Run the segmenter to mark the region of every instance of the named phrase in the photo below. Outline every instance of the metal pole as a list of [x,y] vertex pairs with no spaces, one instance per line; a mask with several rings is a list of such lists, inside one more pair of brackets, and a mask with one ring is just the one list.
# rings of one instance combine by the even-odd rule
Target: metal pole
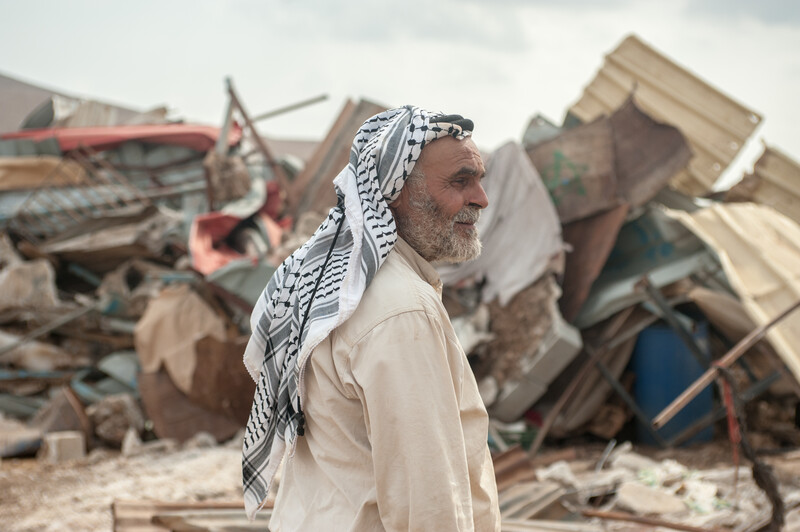
[[270,118],[308,106],[320,102],[327,100],[328,96],[327,94],[323,94],[316,97],[305,100],[263,113],[257,116],[252,119],[253,123],[269,118]]
[[[659,414],[653,419],[653,427],[658,428],[664,425],[681,410],[697,395],[715,379],[718,367],[712,366]],[[766,335],[767,331],[790,314],[800,306],[799,300],[770,321],[754,330],[733,347],[730,351],[716,362],[717,366],[728,367],[745,353],[751,347]]]

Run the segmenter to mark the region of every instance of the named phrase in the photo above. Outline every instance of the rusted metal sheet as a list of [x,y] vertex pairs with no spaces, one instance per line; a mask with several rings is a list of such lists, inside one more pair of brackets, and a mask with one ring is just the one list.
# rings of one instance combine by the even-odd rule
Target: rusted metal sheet
[[[670,211],[671,215],[678,219],[717,253],[726,275],[748,314],[756,325],[764,325],[800,299],[800,225],[769,207],[752,203],[716,204],[691,214],[677,211]],[[795,312],[767,333],[767,338],[797,379],[800,382],[800,312]]]
[[602,117],[589,124],[581,125],[565,131],[554,138],[528,147],[529,156],[541,175],[557,208],[562,223],[568,223],[613,208],[624,202],[636,208],[651,200],[674,175],[686,167],[691,157],[691,152],[682,134],[675,127],[657,122],[637,107],[632,97],[628,99],[609,117]]
[[556,138],[528,148],[527,152],[549,191],[562,223],[573,221],[613,207],[617,204],[613,138],[610,122],[606,119],[601,119],[588,124],[579,126],[564,132]]
[[641,110],[635,103],[633,98],[629,98],[609,119],[613,133],[617,187],[617,194],[625,199],[633,207],[641,206],[654,197],[672,177],[685,168],[689,164],[692,154],[688,144],[679,130],[672,126],[658,122]]
[[356,104],[348,100],[331,129],[304,169],[293,182],[287,194],[287,210],[294,219],[307,210],[323,212],[336,205],[336,194],[332,183],[337,174],[348,164],[351,145],[358,128],[370,117],[387,109],[387,107],[363,99]]
[[636,286],[643,275],[648,275],[650,281],[659,288],[694,274],[712,275],[720,269],[719,264],[700,239],[680,223],[664,214],[659,207],[651,206],[639,217],[624,224],[617,235],[614,246],[573,323],[582,329],[599,322],[617,312],[644,300],[646,295]]
[[744,177],[741,182],[730,189],[726,196],[726,201],[750,201],[769,206],[800,223],[800,164],[775,148],[765,146],[764,152],[755,165],[753,173]]
[[606,56],[603,66],[584,92],[579,101],[570,108],[568,113],[586,124],[603,115],[609,115],[623,104],[631,93],[635,94],[636,103],[649,115],[656,119],[676,126],[687,138],[694,155],[687,170],[672,178],[671,185],[690,195],[701,195],[710,191],[713,185],[741,149],[746,139],[751,135],[762,119],[759,114],[730,98],[640,40],[636,35],[630,35],[612,52]]
[[618,233],[624,222],[630,206],[626,203],[612,209],[584,219],[564,224],[562,238],[573,249],[566,257],[564,276],[562,286],[563,293],[559,303],[562,315],[569,322],[575,319],[589,294],[592,284],[599,275],[616,241]]

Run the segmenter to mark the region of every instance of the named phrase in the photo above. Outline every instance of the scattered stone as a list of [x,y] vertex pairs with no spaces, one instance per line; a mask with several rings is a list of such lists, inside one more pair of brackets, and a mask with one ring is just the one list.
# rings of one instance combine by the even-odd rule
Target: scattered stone
[[129,394],[109,395],[87,408],[86,412],[93,423],[95,428],[95,434],[105,442],[116,447],[120,447],[127,432],[131,427],[140,433],[144,427],[144,416],[135,399]]
[[86,453],[86,444],[83,433],[79,431],[62,431],[46,434],[44,437],[43,446],[40,452],[40,456],[42,460],[50,463],[59,463],[67,461],[80,459],[84,457]]
[[631,451],[632,447],[630,442],[625,442],[612,452],[609,462],[609,465],[614,468],[624,468],[636,472],[646,469],[656,469],[660,465],[656,461]]
[[687,507],[680,498],[664,491],[648,487],[638,482],[625,482],[618,488],[616,506],[639,515],[654,515],[677,514],[686,511]]
[[142,441],[137,430],[130,426],[126,432],[121,444],[121,452],[123,456],[131,456],[140,452],[142,447]]
[[555,481],[563,485],[574,488],[577,487],[578,482],[568,463],[562,460],[554,463],[547,467],[536,469],[536,478],[541,481],[550,480]]
[[105,448],[96,448],[89,452],[86,458],[86,464],[95,464],[112,458],[118,455],[117,453]]
[[184,449],[193,449],[212,448],[217,446],[217,442],[214,436],[207,432],[201,431],[182,444]]
[[231,439],[224,443],[224,447],[231,449],[242,449],[244,441],[245,432],[245,428],[241,428]]

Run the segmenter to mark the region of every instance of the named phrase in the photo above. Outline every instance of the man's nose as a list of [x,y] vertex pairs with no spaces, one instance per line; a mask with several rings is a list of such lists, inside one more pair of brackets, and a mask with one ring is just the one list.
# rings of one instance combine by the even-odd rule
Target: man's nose
[[485,209],[488,205],[489,201],[482,184],[478,181],[470,190],[470,195],[468,198],[470,206],[475,206],[481,209]]

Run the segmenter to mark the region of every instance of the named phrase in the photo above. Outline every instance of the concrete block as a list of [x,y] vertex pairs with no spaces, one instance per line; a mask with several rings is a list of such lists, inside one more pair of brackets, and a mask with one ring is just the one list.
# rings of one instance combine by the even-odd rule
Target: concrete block
[[51,463],[58,463],[83,458],[86,454],[86,445],[83,433],[78,431],[63,431],[46,434],[44,437],[44,446],[41,456],[44,461]]
[[616,506],[624,510],[630,511],[638,515],[653,515],[678,514],[687,511],[687,507],[681,499],[664,489],[652,488],[636,482],[625,482],[617,489],[617,497]]

